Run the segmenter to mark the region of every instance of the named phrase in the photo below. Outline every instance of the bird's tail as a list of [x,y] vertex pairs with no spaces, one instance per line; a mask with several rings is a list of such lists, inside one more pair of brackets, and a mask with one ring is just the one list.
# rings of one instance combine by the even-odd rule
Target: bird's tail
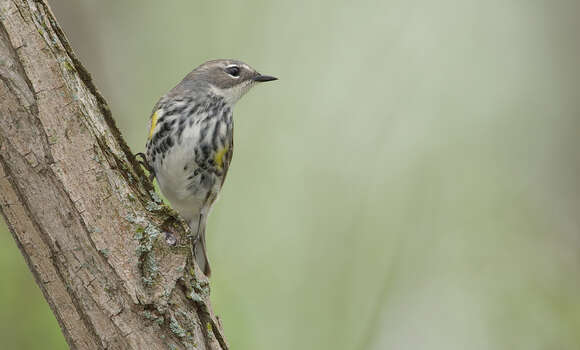
[[193,245],[192,249],[195,260],[198,265],[203,273],[209,278],[211,274],[211,270],[209,262],[207,256],[205,234],[206,223],[206,219],[205,215],[200,214],[198,218],[191,220],[189,226],[194,238],[193,241]]

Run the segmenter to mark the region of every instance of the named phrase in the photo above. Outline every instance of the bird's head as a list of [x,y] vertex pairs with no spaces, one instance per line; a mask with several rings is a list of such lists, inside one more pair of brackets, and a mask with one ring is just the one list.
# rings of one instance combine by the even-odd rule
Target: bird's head
[[278,78],[261,74],[251,67],[243,62],[237,60],[225,59],[219,59],[206,62],[195,69],[184,79],[193,82],[202,83],[214,93],[223,97],[229,104],[233,105],[252,87],[257,83],[275,80]]

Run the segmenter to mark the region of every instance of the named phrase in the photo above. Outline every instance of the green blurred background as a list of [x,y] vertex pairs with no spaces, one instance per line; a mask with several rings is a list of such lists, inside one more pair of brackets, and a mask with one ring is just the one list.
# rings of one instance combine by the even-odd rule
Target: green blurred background
[[[144,149],[147,119],[156,100],[198,64],[213,58],[240,58],[263,73],[278,76],[279,81],[255,88],[236,106],[236,152],[225,187],[208,224],[209,255],[213,264],[212,299],[233,349],[580,349],[580,40],[579,1],[400,1],[176,1],[50,0],[51,5],[73,45],[108,100],[118,124],[135,153]],[[66,349],[66,344],[53,317],[8,231],[0,229],[0,337],[3,349]]]

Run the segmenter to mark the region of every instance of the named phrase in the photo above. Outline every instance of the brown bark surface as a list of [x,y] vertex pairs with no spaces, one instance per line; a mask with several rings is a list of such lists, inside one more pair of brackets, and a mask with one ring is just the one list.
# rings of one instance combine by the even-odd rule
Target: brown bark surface
[[46,2],[41,0],[0,0],[0,209],[28,265],[60,325],[69,346],[73,349],[227,349],[222,329],[211,308],[208,281],[191,261],[190,242],[184,225],[159,200],[116,127],[106,103],[92,82],[90,76],[75,56]]

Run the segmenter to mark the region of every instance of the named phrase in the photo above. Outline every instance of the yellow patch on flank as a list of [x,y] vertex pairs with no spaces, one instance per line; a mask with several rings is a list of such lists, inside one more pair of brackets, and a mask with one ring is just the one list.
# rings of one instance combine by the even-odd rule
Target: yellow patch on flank
[[228,145],[225,147],[216,152],[214,159],[215,164],[220,168],[224,167],[223,166],[224,155],[225,155],[228,149]]
[[149,139],[153,138],[152,137],[157,123],[158,116],[157,112],[159,111],[156,111],[151,118],[151,124],[149,134]]

